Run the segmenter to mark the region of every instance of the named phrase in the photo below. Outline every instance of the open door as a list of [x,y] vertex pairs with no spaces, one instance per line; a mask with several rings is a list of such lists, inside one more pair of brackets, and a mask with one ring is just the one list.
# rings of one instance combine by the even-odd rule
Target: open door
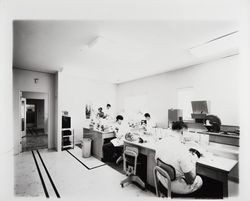
[[48,112],[49,114],[48,107],[48,94],[44,93],[36,92],[30,92],[20,91],[19,106],[19,117],[20,121],[19,140],[19,153],[27,151],[35,150],[40,149],[47,149],[49,144],[48,131],[48,124],[49,120]]
[[21,133],[20,138],[21,136],[20,141],[20,149],[18,150],[22,150],[22,140],[23,138],[26,134],[26,98],[21,98],[20,101],[20,115],[21,123],[20,121],[21,125],[21,131],[20,131]]

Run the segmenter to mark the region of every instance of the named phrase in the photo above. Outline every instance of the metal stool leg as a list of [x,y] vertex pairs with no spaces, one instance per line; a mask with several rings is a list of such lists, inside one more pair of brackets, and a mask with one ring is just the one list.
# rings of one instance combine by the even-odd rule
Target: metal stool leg
[[128,176],[127,178],[120,182],[121,187],[125,187],[124,186],[125,183],[129,183],[133,180],[131,180],[131,176]]
[[132,175],[132,176],[131,180],[137,183],[144,189],[145,189],[145,184],[141,179],[141,178],[136,175]]

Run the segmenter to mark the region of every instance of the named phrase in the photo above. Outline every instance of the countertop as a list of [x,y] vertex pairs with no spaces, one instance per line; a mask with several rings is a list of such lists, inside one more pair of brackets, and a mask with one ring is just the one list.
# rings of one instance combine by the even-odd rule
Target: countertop
[[221,136],[226,137],[239,139],[239,134],[233,133],[228,133],[226,134],[222,132],[214,133],[216,132],[210,132],[203,130],[205,131],[199,130],[200,131],[195,130],[197,131],[193,130],[188,131],[192,133],[205,134],[210,135]]

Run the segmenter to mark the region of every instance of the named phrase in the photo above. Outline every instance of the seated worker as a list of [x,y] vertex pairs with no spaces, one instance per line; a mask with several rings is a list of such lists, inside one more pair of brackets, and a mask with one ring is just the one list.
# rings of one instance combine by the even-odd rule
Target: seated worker
[[[165,163],[170,165],[175,168],[176,174],[176,179],[171,182],[171,189],[173,193],[180,194],[190,194],[196,191],[201,188],[203,182],[200,176],[196,175],[196,163],[201,154],[200,150],[199,150],[198,146],[193,145],[188,148],[178,140],[175,138],[170,138],[163,144],[157,148],[155,157],[156,161],[158,158]],[[176,124],[171,128],[175,131],[182,133],[181,132],[186,126],[183,122]],[[161,185],[167,190],[167,182],[164,177],[159,174],[159,180]]]
[[124,125],[123,124],[123,117],[122,115],[119,115],[116,117],[116,121],[114,125],[115,138],[110,141],[110,142],[103,145],[103,161],[115,161],[121,156],[123,151],[123,147],[125,136],[125,135],[128,131],[128,128]]
[[108,120],[112,120],[112,117],[111,106],[112,105],[108,104],[106,105],[106,109],[104,113],[104,118]]
[[142,126],[145,130],[145,133],[148,134],[153,132],[153,128],[157,127],[156,126],[156,123],[152,121],[151,117],[149,113],[145,113],[144,116],[144,120],[141,121]]
[[104,112],[102,111],[102,107],[100,107],[98,108],[97,119],[102,118],[104,118]]
[[177,122],[173,122],[172,125],[172,135],[175,135],[172,137],[174,137],[178,140],[182,142],[184,141],[183,132],[185,132],[187,129],[188,128],[186,124],[182,121],[175,121]]
[[170,135],[183,143],[186,143],[194,141],[198,143],[200,138],[200,136],[195,133],[191,133],[187,131],[187,127],[188,128],[186,124],[182,121],[177,121],[172,123],[172,133]]

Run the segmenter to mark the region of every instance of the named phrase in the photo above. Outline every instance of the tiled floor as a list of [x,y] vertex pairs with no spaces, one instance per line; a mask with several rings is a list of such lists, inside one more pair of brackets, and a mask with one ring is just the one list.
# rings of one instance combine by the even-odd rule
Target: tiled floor
[[[132,184],[128,185],[121,189],[120,182],[126,177],[107,165],[101,166],[97,168],[89,170],[73,157],[66,151],[61,152],[49,151],[45,149],[43,150],[39,150],[41,156],[50,174],[59,193],[62,198],[112,198],[116,199],[117,197],[124,198],[149,197],[155,198],[155,195],[149,191],[144,191]],[[15,196],[45,196],[31,151],[25,152],[15,156]],[[34,151],[37,160],[50,196],[51,197],[55,197],[53,190],[47,177],[41,162],[36,152]],[[92,160],[90,164],[94,164]],[[75,149],[80,149],[76,147]]]
[[228,187],[229,197],[237,197],[239,194],[239,184],[235,182],[231,181],[228,182]]
[[18,196],[44,196],[44,194],[43,190],[39,176],[37,172],[36,166],[32,155],[31,152],[24,152],[14,157],[15,158],[14,163],[15,167],[14,168],[15,172],[14,177],[15,189],[15,194]]
[[30,150],[46,148],[48,147],[48,135],[46,134],[42,134],[33,136],[28,135],[22,138],[22,151],[30,151]]
[[[91,169],[85,167],[71,155],[66,151],[61,152],[49,151],[47,149],[39,150],[41,156],[59,193],[61,198],[101,198],[112,198],[116,199],[118,197],[122,198],[126,200],[129,198],[155,198],[155,195],[149,191],[144,191],[131,183],[123,188],[120,187],[120,181],[126,177],[114,169],[107,165],[103,165],[103,163],[92,157],[88,159],[81,159],[81,150],[77,147],[73,150],[69,150],[83,162],[88,165]],[[25,152],[15,156],[15,195],[25,197],[45,197],[45,195],[31,151]],[[55,193],[43,167],[43,166],[36,151],[33,151],[40,169],[50,197],[56,197]],[[230,181],[229,184],[229,197],[236,197],[238,194],[238,184]],[[91,168],[95,166],[100,166],[100,167],[92,169]]]

